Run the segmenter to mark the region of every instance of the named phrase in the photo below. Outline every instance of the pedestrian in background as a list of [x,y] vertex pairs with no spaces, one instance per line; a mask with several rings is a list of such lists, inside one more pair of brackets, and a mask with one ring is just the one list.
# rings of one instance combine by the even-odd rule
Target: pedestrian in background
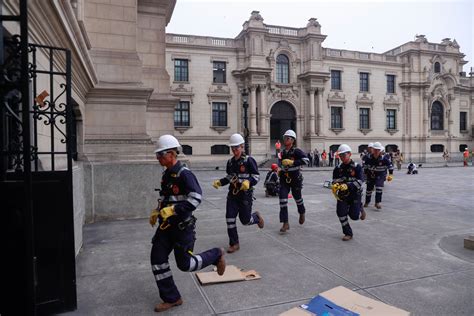
[[448,162],[450,158],[450,155],[447,149],[445,149],[442,156],[445,162],[445,167],[448,167]]

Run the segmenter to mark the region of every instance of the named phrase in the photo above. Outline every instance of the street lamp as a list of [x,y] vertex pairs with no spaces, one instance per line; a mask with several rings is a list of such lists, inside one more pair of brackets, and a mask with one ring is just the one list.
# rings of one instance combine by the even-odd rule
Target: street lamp
[[249,108],[248,99],[248,93],[246,89],[242,89],[242,97],[244,113],[244,129],[245,151],[248,156],[250,153],[249,148],[248,135],[249,137],[248,122],[248,106]]

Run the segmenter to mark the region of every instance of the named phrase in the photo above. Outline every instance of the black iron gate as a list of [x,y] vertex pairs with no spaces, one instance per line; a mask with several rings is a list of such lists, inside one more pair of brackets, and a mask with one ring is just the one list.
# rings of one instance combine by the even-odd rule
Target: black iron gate
[[[72,128],[71,77],[71,58],[69,50],[41,45],[28,44],[27,11],[27,0],[21,0],[19,16],[6,16],[0,11],[0,190],[0,228],[4,236],[1,240],[1,284],[3,296],[0,303],[0,315],[47,314],[76,309],[75,259],[73,209],[71,142]],[[20,35],[7,36],[4,26],[4,21],[18,22],[20,26]],[[0,0],[0,10],[4,1]]]

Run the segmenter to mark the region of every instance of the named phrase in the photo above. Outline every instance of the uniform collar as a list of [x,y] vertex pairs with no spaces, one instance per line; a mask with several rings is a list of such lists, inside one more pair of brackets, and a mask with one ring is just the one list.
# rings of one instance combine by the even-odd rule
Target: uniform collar
[[166,170],[167,173],[176,173],[180,170],[182,165],[180,161],[176,161],[178,162],[171,168]]

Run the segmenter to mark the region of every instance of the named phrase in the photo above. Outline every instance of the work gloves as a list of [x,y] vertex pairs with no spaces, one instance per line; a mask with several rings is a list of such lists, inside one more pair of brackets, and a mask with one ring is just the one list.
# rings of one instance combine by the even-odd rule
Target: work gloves
[[388,183],[389,182],[393,180],[393,175],[388,175],[387,178]]
[[159,215],[163,220],[165,223],[169,217],[175,215],[174,209],[174,205],[171,206],[165,207],[160,210],[155,210],[157,209],[152,210],[152,211],[150,215],[149,222],[152,227],[153,227],[157,224],[156,223]]
[[215,180],[212,185],[215,189],[217,189],[223,185],[221,183],[220,180]]
[[282,165],[285,167],[289,167],[293,165],[294,163],[294,161],[290,159],[283,159],[282,161]]
[[159,215],[159,211],[157,209],[153,209],[151,212],[149,220],[150,225],[153,227],[154,227],[157,221],[157,219]]
[[161,209],[159,213],[161,218],[166,222],[168,218],[174,215],[175,215],[174,209],[174,205],[170,206],[168,206]]
[[343,183],[334,183],[331,188],[333,194],[336,199],[341,201],[347,198],[349,194],[348,188],[347,184]]
[[245,180],[241,183],[240,190],[245,191],[249,190],[250,186],[250,184],[249,180]]

